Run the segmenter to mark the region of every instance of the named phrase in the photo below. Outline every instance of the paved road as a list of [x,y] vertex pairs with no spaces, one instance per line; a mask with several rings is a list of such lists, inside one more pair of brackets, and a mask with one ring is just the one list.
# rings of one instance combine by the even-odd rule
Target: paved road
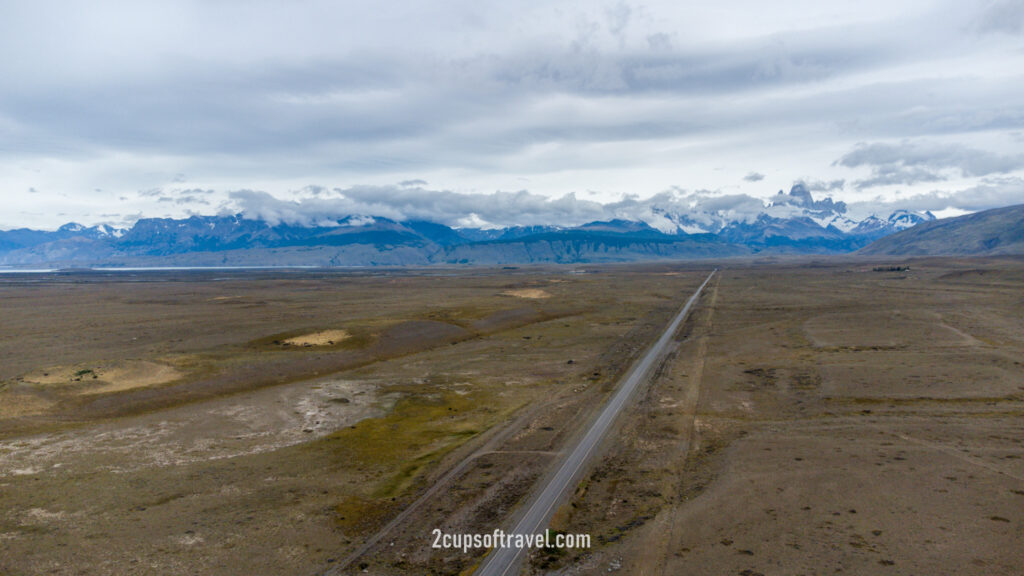
[[[716,268],[707,278],[681,309],[658,340],[630,371],[591,427],[567,457],[562,461],[558,470],[545,487],[527,504],[528,508],[513,530],[512,534],[535,534],[545,529],[556,506],[578,479],[580,472],[616,417],[628,401],[639,384],[647,378],[688,313],[691,307],[717,270]],[[516,569],[525,553],[524,549],[508,547],[495,549],[487,557],[475,573],[478,576],[504,576],[517,573]]]

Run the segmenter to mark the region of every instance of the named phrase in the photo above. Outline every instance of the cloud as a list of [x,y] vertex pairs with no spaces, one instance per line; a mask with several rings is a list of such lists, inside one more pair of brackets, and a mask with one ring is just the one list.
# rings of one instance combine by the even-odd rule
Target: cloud
[[[453,0],[414,6],[394,0],[337,2],[313,0],[295,6],[264,2],[182,0],[174,3],[98,3],[72,15],[61,2],[29,2],[0,21],[0,77],[0,189],[42,191],[13,209],[54,214],[62,190],[84,207],[131,197],[134,210],[154,206],[177,186],[275,190],[327,199],[333,188],[302,188],[307,183],[401,182],[398,188],[448,187],[454,190],[510,190],[528,177],[533,192],[518,200],[513,192],[489,200],[514,212],[506,217],[491,211],[487,221],[511,221],[537,209],[556,210],[555,217],[605,213],[577,202],[556,202],[575,190],[600,190],[605,199],[627,190],[650,200],[685,173],[685,185],[695,189],[759,182],[765,175],[747,170],[751,160],[786,181],[808,174],[807,189],[858,198],[857,191],[900,184],[919,192],[956,176],[976,179],[1020,170],[1019,158],[983,152],[1001,149],[1010,132],[1024,130],[1024,77],[1008,72],[1024,66],[1019,44],[1024,2],[1004,0],[984,3],[897,3],[875,0],[840,5],[801,0],[776,6],[744,0],[725,13],[714,3],[680,7],[669,0],[632,0],[481,3]],[[923,139],[971,142],[975,148],[948,151]],[[431,201],[402,200],[411,213],[432,213]],[[834,150],[852,150],[833,166]],[[462,215],[484,214],[484,205]]]
[[[385,217],[396,221],[427,220],[455,227],[482,227],[486,228],[537,225],[573,226],[599,220],[622,219],[645,222],[665,232],[674,233],[680,228],[693,232],[698,229],[716,231],[733,221],[751,222],[764,215],[781,218],[810,215],[825,217],[842,214],[857,220],[873,213],[884,218],[897,209],[938,212],[952,208],[972,212],[1021,202],[1024,177],[993,177],[982,179],[980,184],[956,191],[933,191],[892,200],[879,199],[849,203],[826,197],[814,198],[807,184],[796,182],[790,192],[781,192],[766,201],[746,194],[727,194],[705,190],[692,191],[675,187],[646,198],[629,194],[605,203],[579,198],[572,193],[554,199],[526,191],[477,194],[395,186],[357,186],[333,189],[331,197],[312,197],[283,200],[263,191],[239,190],[230,193],[231,205],[226,208],[229,213],[240,212],[247,218],[263,220],[273,225],[284,223],[303,226],[332,225],[345,217]],[[834,182],[818,183],[836,188]]]
[[1024,32],[1024,1],[1018,0],[996,0],[988,4],[973,23],[973,28],[976,32],[983,33],[999,32],[1014,35],[1018,35]]
[[248,217],[264,220],[272,224],[282,223],[308,225],[352,215],[379,216],[401,221],[408,220],[426,220],[457,226],[467,218],[473,217],[488,226],[506,226],[544,224],[579,223],[600,219],[606,214],[602,205],[596,202],[577,199],[572,193],[555,199],[525,191],[484,194],[471,194],[403,187],[379,186],[356,186],[343,189],[334,189],[337,197],[328,199],[313,198],[294,200],[281,200],[265,192],[248,190],[235,191],[228,194],[241,212]]
[[191,188],[187,189],[173,189],[167,190],[159,188],[155,188],[150,190],[138,191],[138,195],[143,198],[155,198],[157,203],[172,203],[178,205],[210,205],[209,197],[215,194],[215,191],[211,189]]
[[948,179],[936,171],[918,167],[907,167],[886,165],[873,168],[872,177],[855,181],[854,186],[861,190],[880,186],[909,185],[927,182],[936,182]]
[[[305,198],[283,200],[263,191],[241,190],[230,192],[232,208],[248,218],[263,220],[273,225],[283,223],[302,226],[327,225],[350,216],[378,216],[398,221],[427,220],[455,227],[473,226],[486,228],[537,225],[573,226],[599,220],[622,219],[645,222],[664,231],[674,233],[678,227],[694,222],[716,231],[729,221],[751,221],[770,210],[762,200],[743,194],[725,195],[709,191],[690,192],[676,187],[646,198],[626,194],[617,200],[603,203],[579,198],[574,194],[551,198],[526,191],[473,194],[392,186],[356,186],[335,190],[332,198]],[[813,209],[834,206],[829,198],[809,205]]]
[[845,179],[830,180],[832,181],[813,180],[803,181],[809,191],[816,192],[830,192],[844,189],[845,183]]
[[174,200],[176,204],[181,205],[210,205],[210,203],[207,199],[200,196],[192,195],[182,195]]
[[1007,206],[1021,204],[1024,199],[1024,178],[1013,176],[984,178],[978,184],[957,190],[934,190],[924,193],[906,195],[897,199],[885,200],[880,199],[851,203],[850,211],[856,218],[872,214],[884,216],[898,209],[903,209],[921,212],[941,212],[945,211],[974,212]]
[[308,185],[297,191],[301,194],[309,194],[315,196],[320,196],[326,194],[330,194],[331,192],[328,188],[318,185]]
[[671,50],[673,47],[673,41],[672,36],[663,32],[659,32],[647,36],[647,41],[650,48],[655,51],[660,51],[662,52]]
[[625,41],[624,33],[629,25],[633,12],[631,7],[625,1],[621,1],[614,5],[605,9],[607,22],[609,32],[619,40],[620,46],[624,45]]
[[854,168],[864,166],[870,167],[873,176],[853,183],[858,189],[897,184],[913,184],[921,182],[935,182],[947,179],[946,173],[957,173],[963,177],[975,177],[1006,173],[1024,167],[1024,155],[1006,156],[958,144],[945,144],[905,140],[897,144],[876,143],[870,144],[860,144],[834,163],[845,167]]

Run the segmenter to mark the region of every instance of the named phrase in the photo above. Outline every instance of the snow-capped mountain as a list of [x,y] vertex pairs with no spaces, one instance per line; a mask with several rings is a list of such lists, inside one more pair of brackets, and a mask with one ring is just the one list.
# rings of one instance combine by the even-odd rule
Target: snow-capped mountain
[[649,215],[638,216],[650,225],[668,234],[713,234],[741,243],[765,243],[771,238],[784,238],[792,240],[819,238],[828,240],[858,238],[866,245],[863,238],[874,239],[935,218],[932,214],[898,210],[883,218],[873,215],[860,221],[850,216],[846,203],[828,198],[816,201],[804,183],[796,183],[787,194],[781,191],[763,204],[752,205],[748,203],[739,207],[734,203],[723,204],[718,198],[697,198],[682,211],[675,203],[667,202],[662,206],[652,204]]
[[762,253],[834,253],[858,250],[878,238],[936,218],[931,214],[898,210],[883,217],[872,215],[860,220],[850,217],[845,203],[831,199],[815,200],[805,185],[797,183],[788,193],[781,192],[764,202],[748,197],[721,198],[697,197],[685,204],[675,198],[624,207],[621,215],[576,226],[519,226],[507,228],[454,228],[435,222],[415,220],[401,222],[371,215],[351,215],[340,218],[324,218],[311,225],[267,221],[241,214],[225,216],[194,216],[184,219],[154,218],[141,219],[128,229],[70,223],[52,232],[23,229],[0,232],[0,265],[292,265],[425,265],[435,263],[482,263],[617,261],[668,258],[703,258]]

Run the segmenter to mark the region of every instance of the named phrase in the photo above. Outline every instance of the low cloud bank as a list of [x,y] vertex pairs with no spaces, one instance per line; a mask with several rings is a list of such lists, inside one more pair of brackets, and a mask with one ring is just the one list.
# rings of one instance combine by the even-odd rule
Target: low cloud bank
[[[982,179],[979,185],[952,193],[938,191],[885,201],[847,203],[822,196],[819,190],[840,188],[841,183],[796,182],[791,190],[762,200],[745,194],[722,194],[706,190],[692,191],[674,188],[647,198],[630,195],[605,203],[579,198],[574,194],[553,198],[527,191],[476,194],[428,189],[405,182],[398,186],[359,186],[329,189],[316,186],[317,194],[283,200],[265,191],[241,190],[231,192],[229,210],[276,225],[282,223],[302,226],[327,225],[347,216],[377,216],[399,221],[424,220],[456,227],[492,228],[539,225],[574,226],[597,220],[621,219],[645,222],[666,232],[688,227],[714,230],[729,222],[750,222],[763,215],[778,217],[835,214],[860,219],[873,214],[884,218],[897,209],[939,212],[953,208],[971,212],[1020,202],[1024,179],[1012,177]],[[811,190],[819,191],[819,197],[814,199]]]

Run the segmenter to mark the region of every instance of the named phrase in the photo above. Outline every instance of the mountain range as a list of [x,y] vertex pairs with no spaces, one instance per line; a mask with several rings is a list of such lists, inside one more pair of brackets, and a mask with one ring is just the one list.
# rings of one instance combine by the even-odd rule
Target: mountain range
[[11,267],[40,266],[63,267],[100,266],[389,266],[444,264],[498,265],[536,263],[615,262],[640,260],[718,258],[766,253],[807,254],[845,253],[860,249],[883,237],[936,219],[932,214],[898,210],[883,218],[871,216],[857,221],[848,217],[845,203],[828,199],[816,201],[803,184],[795,184],[788,194],[781,192],[756,215],[739,217],[726,211],[697,209],[681,214],[654,209],[645,222],[615,219],[574,226],[520,226],[496,229],[456,228],[429,221],[397,221],[376,216],[354,215],[313,226],[258,220],[243,214],[189,217],[185,219],[143,218],[127,229],[69,223],[54,231],[22,229],[0,231],[0,265]]
[[1024,255],[1024,205],[1015,205],[922,224],[882,238],[861,250],[860,254],[875,255],[922,256],[926,255],[975,256]]

